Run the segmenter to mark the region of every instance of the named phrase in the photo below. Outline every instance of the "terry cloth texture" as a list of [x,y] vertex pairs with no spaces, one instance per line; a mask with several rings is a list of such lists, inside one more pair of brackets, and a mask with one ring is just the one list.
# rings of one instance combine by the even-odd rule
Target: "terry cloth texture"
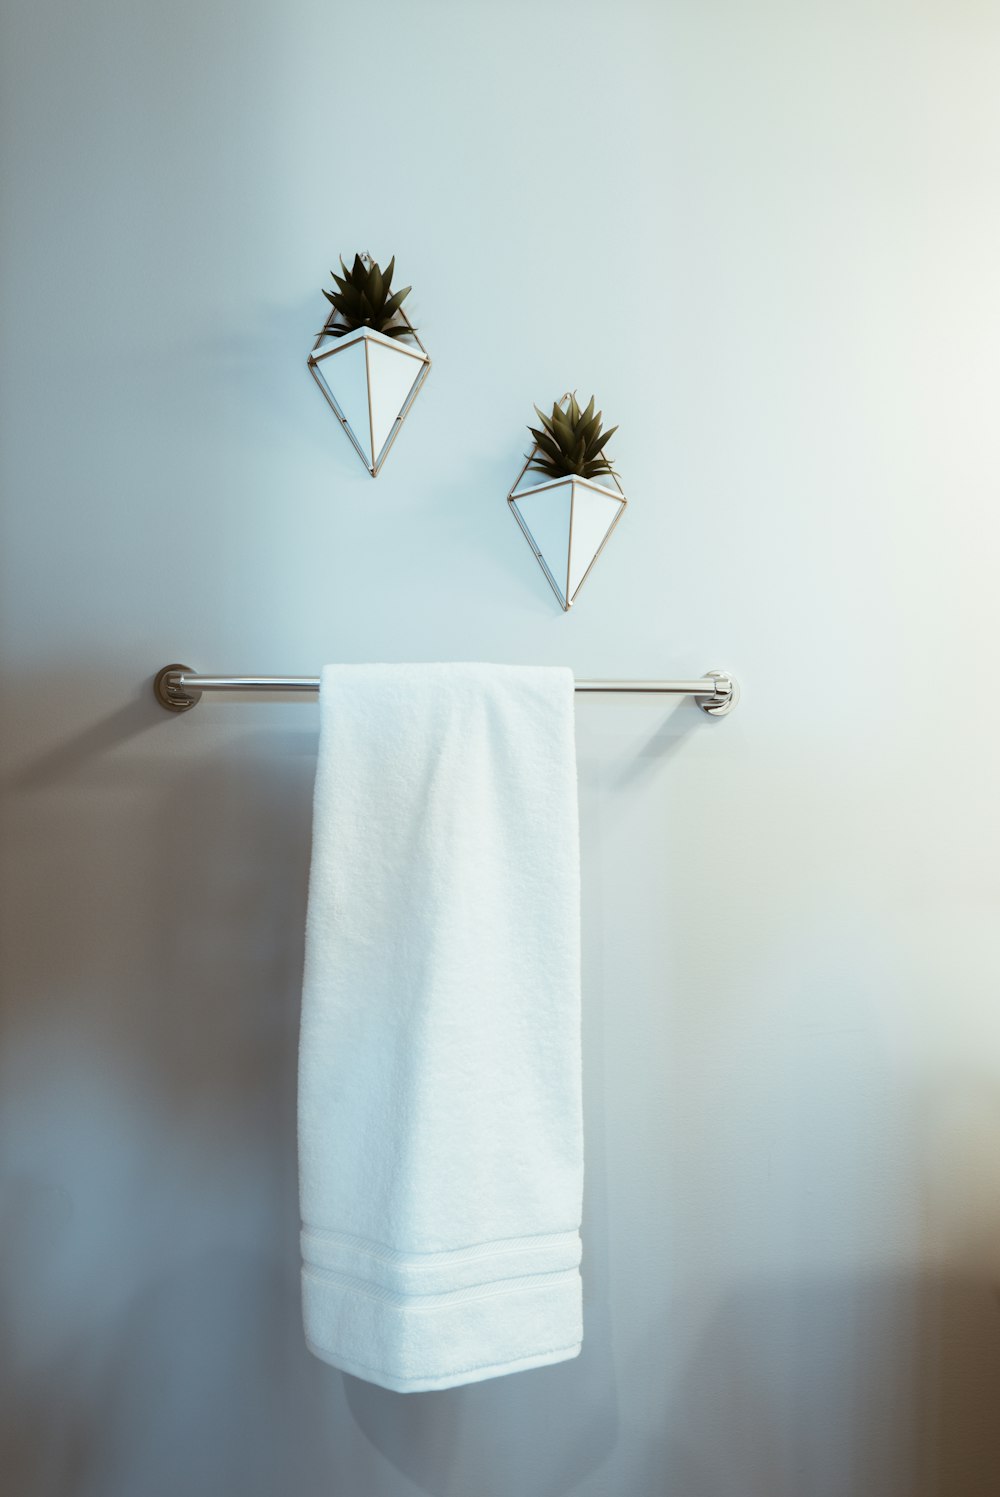
[[400,1392],[444,1388],[575,1357],[582,1341],[580,1242],[582,1179],[578,834],[572,673],[564,668],[440,665],[327,666],[323,673],[299,1066],[299,1134],[303,1307],[306,1341],[317,1356],[348,1372]]

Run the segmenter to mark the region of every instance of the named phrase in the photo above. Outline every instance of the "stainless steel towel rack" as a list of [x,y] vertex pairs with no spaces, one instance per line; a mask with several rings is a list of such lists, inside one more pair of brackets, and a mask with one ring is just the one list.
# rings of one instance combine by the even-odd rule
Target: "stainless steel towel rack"
[[[320,677],[224,676],[197,674],[183,664],[174,663],[163,667],[154,679],[155,696],[162,707],[174,713],[186,712],[196,705],[204,692],[283,693],[319,694]],[[739,685],[730,673],[712,670],[697,680],[665,681],[659,680],[576,680],[576,692],[599,693],[649,693],[692,696],[707,714],[718,717],[728,715],[739,702]]]

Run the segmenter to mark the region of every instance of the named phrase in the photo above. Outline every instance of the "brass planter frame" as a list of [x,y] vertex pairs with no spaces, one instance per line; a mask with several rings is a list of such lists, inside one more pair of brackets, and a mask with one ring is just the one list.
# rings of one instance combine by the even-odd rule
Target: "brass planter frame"
[[[327,347],[317,359],[317,350],[324,339],[334,335],[333,330],[346,325],[334,309],[315,340],[307,361],[309,371],[343,428],[370,475],[377,478],[394,443],[400,429],[430,371],[432,360],[405,312],[400,307],[398,314],[408,329],[420,352],[396,340],[392,340],[398,352],[405,354],[423,364],[423,368],[417,377],[394,422],[389,436],[377,455],[375,449],[372,409],[371,369],[367,337],[365,340],[365,371],[369,418],[369,433],[371,445],[371,462],[367,457],[345,415],[318,370],[318,366],[346,348],[355,347],[354,342]],[[363,262],[369,266],[373,261],[368,253],[361,256]]]
[[[532,447],[507,496],[507,502],[533,552],[563,611],[568,613],[629,504],[616,474],[609,474],[621,500],[619,510],[571,596],[570,591],[574,495],[571,488],[569,537],[567,546],[566,587],[561,590],[516,503],[516,499],[568,482],[582,485],[614,498],[609,489],[592,481],[571,475],[566,475],[534,485],[518,494],[517,490],[539,448],[536,442]],[[572,392],[567,391],[558,403],[561,408],[570,398]]]

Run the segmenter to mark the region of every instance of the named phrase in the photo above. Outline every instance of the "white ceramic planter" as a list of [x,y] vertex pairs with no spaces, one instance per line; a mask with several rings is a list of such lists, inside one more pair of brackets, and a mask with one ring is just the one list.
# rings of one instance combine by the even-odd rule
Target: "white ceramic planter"
[[524,471],[508,497],[508,502],[563,610],[568,611],[625,509],[628,500],[612,479],[600,482],[576,477],[563,477],[536,483],[524,482],[530,475]]
[[337,338],[325,331],[320,334],[308,359],[309,369],[371,475],[376,477],[430,368],[430,358],[414,336],[414,343],[389,337],[365,326]]

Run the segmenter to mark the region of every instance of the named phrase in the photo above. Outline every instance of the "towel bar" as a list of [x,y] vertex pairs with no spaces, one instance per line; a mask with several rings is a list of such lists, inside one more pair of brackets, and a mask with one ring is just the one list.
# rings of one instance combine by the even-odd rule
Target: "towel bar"
[[[320,677],[225,676],[199,675],[183,664],[174,663],[161,668],[154,680],[154,693],[161,706],[174,713],[184,712],[195,706],[204,691],[305,693],[319,695]],[[576,692],[613,693],[655,693],[693,696],[704,711],[713,716],[726,716],[738,704],[740,692],[737,681],[727,672],[711,671],[699,680],[669,681],[643,680],[577,680],[575,686]]]

